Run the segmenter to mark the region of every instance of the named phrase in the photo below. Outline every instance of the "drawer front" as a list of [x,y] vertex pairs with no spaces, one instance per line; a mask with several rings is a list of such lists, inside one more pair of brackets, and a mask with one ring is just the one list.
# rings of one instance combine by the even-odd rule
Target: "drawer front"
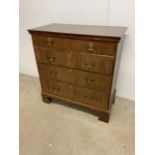
[[69,49],[70,44],[70,40],[68,39],[58,38],[52,37],[36,36],[34,35],[32,36],[34,47],[36,47],[49,48],[50,50],[59,51],[65,51]]
[[71,51],[57,52],[52,51],[48,49],[37,48],[35,49],[36,57],[37,61],[40,62],[51,64],[63,66],[65,66],[73,68],[76,66],[76,54]]
[[46,78],[40,78],[41,82],[41,86],[44,93],[45,92],[59,96],[68,98],[72,99],[74,98],[73,91],[74,93],[73,88],[73,87],[74,86],[63,83],[60,83],[56,81]]
[[104,93],[100,93],[84,88],[79,87],[75,87],[74,90],[74,96],[75,100],[76,100],[87,105],[91,105],[91,106],[99,108],[104,109],[106,110],[108,106],[109,98],[109,94]]
[[40,77],[48,77],[52,79],[54,79],[65,82],[72,83],[76,83],[76,80],[77,74],[76,70],[64,68],[62,67],[51,66],[53,65],[39,64],[38,62],[38,65]]
[[38,65],[40,77],[48,77],[52,79],[55,79],[61,81],[70,83],[75,84],[79,86],[80,86],[92,89],[99,91],[105,91],[109,92],[111,87],[111,83],[112,77],[110,76],[105,76],[105,75],[88,72],[75,70],[73,69],[69,69],[61,67],[51,66],[44,64],[39,64],[38,62]]
[[77,64],[78,68],[88,71],[97,72],[105,74],[110,75],[113,73],[114,59],[110,57],[101,56],[84,54],[78,54],[77,57]]
[[77,80],[77,85],[86,87],[87,88],[88,88],[99,91],[105,91],[109,92],[111,87],[112,77],[110,76],[108,76],[100,74],[88,72],[80,71],[78,71]]
[[75,100],[87,105],[93,106],[99,108],[104,109],[106,110],[108,105],[109,99],[109,94],[107,93],[99,93],[88,89],[75,86],[63,83],[57,82],[53,80],[46,78],[41,78],[42,91],[59,96],[64,97]]
[[49,61],[48,50],[43,49],[39,48],[35,48],[35,54],[36,60],[37,62],[48,63]]
[[108,42],[103,42],[89,41],[77,40],[73,40],[72,43],[72,49],[79,52],[90,53],[94,53],[103,55],[107,55],[114,56],[116,51],[117,45],[116,43]]

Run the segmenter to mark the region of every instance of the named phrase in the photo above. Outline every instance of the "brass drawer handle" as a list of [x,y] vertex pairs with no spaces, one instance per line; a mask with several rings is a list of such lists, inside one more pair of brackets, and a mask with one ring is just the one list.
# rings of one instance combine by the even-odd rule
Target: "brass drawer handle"
[[52,47],[54,45],[54,41],[47,41],[46,43],[48,47]]
[[85,62],[85,64],[88,69],[92,69],[94,65],[92,64],[86,64]]
[[72,93],[74,91],[73,86],[74,85],[70,85],[69,88],[69,89]]
[[56,57],[51,57],[53,58],[49,58],[50,63],[51,62],[55,61]]
[[95,50],[95,47],[87,47],[87,50],[91,52]]
[[96,47],[93,42],[89,42],[89,45],[85,48],[87,48],[87,50],[91,52],[95,50]]
[[91,84],[95,82],[94,78],[93,80],[88,80],[86,77],[85,81],[89,84]]

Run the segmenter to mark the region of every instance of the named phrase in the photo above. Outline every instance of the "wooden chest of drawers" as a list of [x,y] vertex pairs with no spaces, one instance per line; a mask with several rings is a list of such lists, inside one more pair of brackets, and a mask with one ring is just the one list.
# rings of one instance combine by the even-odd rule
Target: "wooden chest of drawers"
[[114,103],[116,90],[115,87],[118,69],[119,64],[120,54],[122,43],[126,29],[125,27],[93,26],[69,25],[70,24],[50,24],[48,25],[28,30],[32,36],[34,50],[35,52],[36,61],[39,73],[42,91],[42,97],[43,101],[48,103],[52,101],[52,98],[56,98],[87,107],[99,113],[99,119],[105,122],[108,122],[110,114],[111,105]]

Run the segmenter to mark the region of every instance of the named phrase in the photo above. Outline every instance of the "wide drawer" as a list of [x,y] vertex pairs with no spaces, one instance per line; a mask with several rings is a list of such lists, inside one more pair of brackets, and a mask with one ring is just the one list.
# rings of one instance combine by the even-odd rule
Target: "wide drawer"
[[71,39],[73,40],[62,38],[53,37],[49,37],[43,36],[34,35],[32,36],[34,47],[49,48],[52,50],[59,51],[63,51],[71,49],[71,50],[79,52],[90,53],[105,55],[115,56],[116,51],[117,47],[117,43],[111,42],[92,41],[81,40],[77,40]]
[[68,39],[66,39],[53,37],[40,36],[34,35],[32,36],[34,47],[49,48],[51,50],[61,51],[65,51],[69,49],[70,45],[70,40]]
[[110,75],[113,73],[114,62],[114,58],[112,57],[101,56],[90,54],[85,54],[79,53],[81,54],[77,54],[77,64],[78,68],[88,71],[97,72]]
[[103,55],[107,55],[114,56],[116,52],[117,44],[112,42],[106,42],[92,41],[76,40],[72,40],[72,50],[79,52],[99,54]]
[[105,91],[109,92],[111,87],[111,82],[112,78],[113,77],[100,74],[83,71],[72,69],[67,68],[63,67],[59,67],[51,65],[49,65],[38,63],[38,65],[40,77],[49,77],[49,78],[61,81],[66,82],[77,85],[88,88],[93,89],[99,91]]
[[62,66],[66,66],[67,67],[80,69],[88,71],[97,72],[109,75],[112,74],[113,70],[114,62],[114,58],[112,57],[106,56],[102,56],[90,54],[82,53],[78,53],[70,51],[57,52],[51,51],[48,49],[36,48],[35,51],[37,62],[41,62],[51,64]]
[[62,97],[63,97],[77,101],[78,101],[84,104],[99,108],[104,109],[106,110],[108,106],[109,98],[110,93],[99,93],[88,89],[75,86],[71,85],[72,84],[67,84],[59,82],[46,78],[40,78],[41,82],[41,84],[43,92],[56,95]]

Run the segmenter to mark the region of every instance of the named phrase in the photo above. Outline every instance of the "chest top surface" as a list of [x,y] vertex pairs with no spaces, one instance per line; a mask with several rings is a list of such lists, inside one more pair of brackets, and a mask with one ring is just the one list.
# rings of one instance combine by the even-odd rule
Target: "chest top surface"
[[127,28],[126,27],[110,26],[98,26],[86,25],[82,25],[64,24],[52,23],[47,25],[35,28],[30,29],[28,30],[32,35],[35,32],[55,33],[69,34],[78,35],[98,36],[105,37],[121,38],[124,34]]

